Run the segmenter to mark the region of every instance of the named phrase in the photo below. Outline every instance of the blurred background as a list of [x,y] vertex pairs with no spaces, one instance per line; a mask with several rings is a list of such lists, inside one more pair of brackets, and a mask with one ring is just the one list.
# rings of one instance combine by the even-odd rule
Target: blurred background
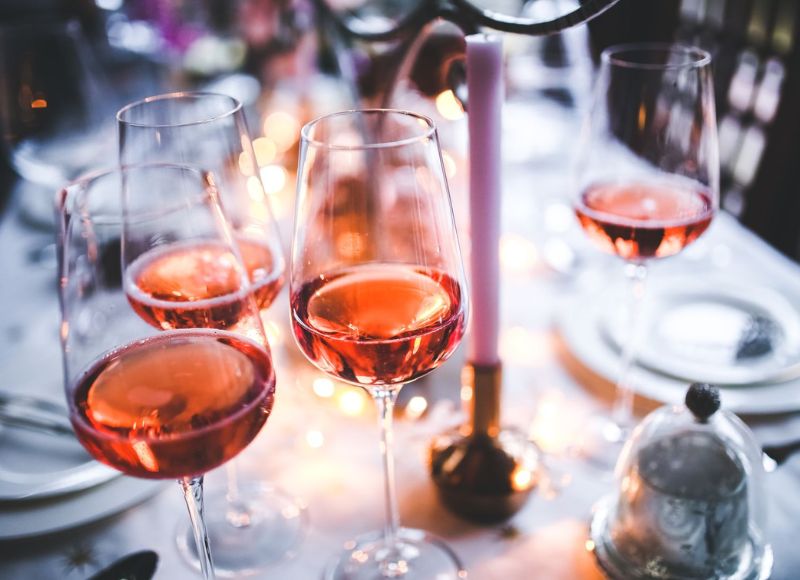
[[[191,88],[226,92],[245,102],[262,177],[279,220],[291,219],[298,131],[302,123],[329,111],[361,105],[393,105],[411,108],[432,116],[441,128],[445,162],[458,208],[466,183],[464,137],[467,133],[462,104],[464,43],[460,30],[446,23],[431,27],[410,58],[403,43],[361,43],[342,35],[328,19],[318,18],[314,0],[4,0],[0,5],[0,121],[4,156],[0,173],[0,205],[6,207],[20,175],[30,184],[20,203],[21,215],[33,225],[46,228],[50,221],[50,192],[65,180],[91,168],[115,162],[108,150],[114,111],[124,103],[151,94]],[[796,36],[799,13],[797,0],[623,0],[588,25],[545,38],[506,37],[507,112],[515,121],[504,125],[516,145],[504,152],[507,162],[535,164],[575,148],[580,115],[587,101],[599,52],[608,45],[638,41],[678,41],[700,45],[714,54],[721,151],[723,208],[787,256],[800,259],[800,197],[794,189],[800,178],[800,149],[793,143],[800,131],[800,66]],[[367,29],[395,21],[415,8],[418,0],[328,0],[332,11]],[[475,4],[502,13],[543,19],[579,6],[579,0],[530,0],[522,4],[503,0],[476,0]]]

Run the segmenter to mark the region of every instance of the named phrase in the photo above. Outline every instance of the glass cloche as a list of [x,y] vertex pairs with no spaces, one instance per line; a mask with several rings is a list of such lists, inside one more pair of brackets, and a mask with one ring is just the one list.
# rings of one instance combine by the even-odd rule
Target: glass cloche
[[652,413],[636,428],[623,449],[616,467],[617,492],[596,505],[591,527],[591,544],[599,564],[609,577],[620,579],[701,579],[756,580],[768,578],[772,567],[772,552],[764,537],[765,515],[765,496],[761,450],[747,426],[733,413],[721,409],[718,388],[703,384],[692,384],[687,393],[685,405],[661,407]]

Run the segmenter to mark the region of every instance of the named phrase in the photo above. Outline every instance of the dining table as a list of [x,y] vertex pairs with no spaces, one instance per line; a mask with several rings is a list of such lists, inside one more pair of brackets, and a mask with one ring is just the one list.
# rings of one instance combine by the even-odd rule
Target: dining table
[[[395,436],[400,517],[403,525],[428,530],[445,539],[464,563],[472,580],[567,580],[603,578],[586,541],[594,504],[618,489],[613,470],[582,457],[580,435],[587,418],[610,410],[619,353],[597,330],[604,304],[622,303],[622,265],[584,240],[568,202],[572,142],[577,128],[573,113],[556,104],[542,102],[532,114],[511,103],[505,113],[504,148],[509,152],[503,167],[499,349],[503,365],[502,423],[524,431],[542,450],[537,486],[520,511],[501,524],[479,525],[450,512],[440,501],[429,472],[428,450],[433,437],[467,420],[460,399],[460,371],[465,361],[462,348],[438,370],[404,389]],[[327,562],[355,535],[382,527],[383,502],[376,416],[367,396],[356,388],[331,381],[304,359],[295,345],[289,323],[288,292],[285,288],[270,310],[266,323],[278,373],[274,412],[254,442],[238,458],[242,479],[263,482],[299,499],[307,517],[305,533],[292,552],[252,578],[289,580],[320,578]],[[152,549],[159,557],[154,578],[164,580],[200,577],[181,557],[175,540],[186,520],[178,486],[171,482],[137,480],[120,475],[93,487],[42,499],[0,500],[0,579],[84,579],[130,553]],[[0,393],[33,396],[63,405],[57,266],[52,228],[32,227],[24,215],[25,196],[48,196],[50,192],[17,180],[0,228]],[[779,296],[786,316],[800,316],[800,266],[771,247],[721,209],[706,234],[682,254],[654,265],[648,291],[656,298],[660,290],[690,285],[730,294],[730,288],[742,288],[745,295]],[[753,431],[759,445],[784,445],[800,438],[800,379],[789,376],[767,382],[722,388],[722,407],[738,414]],[[800,452],[764,474],[762,491],[767,508],[766,536],[774,551],[773,579],[792,580],[800,577],[800,553],[794,544],[800,529]],[[0,480],[21,469],[42,473],[81,452],[62,435],[40,435],[0,423]],[[637,419],[662,404],[681,404],[689,382],[655,365],[639,365],[634,372]],[[519,118],[534,127],[540,121],[558,136],[527,156],[518,150]],[[452,179],[455,214],[463,217],[467,201],[462,183]],[[225,488],[223,469],[206,476],[207,493]],[[469,233],[461,230],[462,244],[468,252]],[[291,215],[281,225],[291,228]]]

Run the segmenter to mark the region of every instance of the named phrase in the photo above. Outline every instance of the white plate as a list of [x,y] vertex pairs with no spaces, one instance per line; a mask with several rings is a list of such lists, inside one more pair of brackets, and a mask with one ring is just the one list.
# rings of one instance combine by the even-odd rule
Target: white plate
[[0,504],[0,540],[14,540],[33,537],[65,530],[90,523],[112,515],[138,504],[165,487],[167,482],[152,480],[146,480],[122,476],[106,483],[81,492],[41,501]]
[[121,475],[119,471],[114,470],[93,460],[74,437],[43,434],[17,428],[5,427],[0,432],[0,455],[3,459],[0,469],[0,502],[24,501],[39,500],[84,490],[109,481]]
[[[566,347],[577,360],[596,375],[613,385],[620,370],[620,353],[604,335],[600,322],[608,303],[604,300],[599,300],[596,292],[592,294],[579,294],[567,300],[559,310],[556,321],[557,329]],[[769,414],[800,411],[800,380],[794,379],[783,382],[729,386],[721,385],[723,406],[733,412],[745,414]],[[673,404],[683,402],[688,384],[694,379],[681,379],[638,366],[631,371],[632,389],[639,395],[658,402]]]
[[[780,294],[764,286],[745,285],[738,281],[720,277],[698,279],[687,276],[660,281],[645,298],[646,314],[645,325],[636,354],[638,363],[658,372],[686,380],[724,385],[750,385],[786,381],[800,376],[800,313]],[[617,298],[601,315],[598,322],[604,335],[619,352],[630,331],[624,315],[624,302]]]

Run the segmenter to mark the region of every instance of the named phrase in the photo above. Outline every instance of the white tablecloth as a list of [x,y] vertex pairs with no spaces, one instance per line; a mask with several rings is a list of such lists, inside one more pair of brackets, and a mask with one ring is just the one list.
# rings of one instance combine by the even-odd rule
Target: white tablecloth
[[[570,434],[570,422],[598,407],[597,390],[581,384],[563,363],[562,346],[552,328],[560,304],[598,280],[594,263],[616,272],[569,227],[563,227],[564,209],[557,200],[566,185],[563,166],[551,164],[510,167],[505,176],[504,220],[503,329],[502,349],[505,367],[504,420],[545,438],[542,445],[556,450]],[[296,557],[268,569],[259,579],[317,579],[326,561],[350,536],[381,527],[383,510],[377,431],[371,411],[348,417],[335,404],[312,393],[311,384],[319,374],[300,358],[287,330],[288,312],[284,293],[272,310],[279,336],[279,397],[272,417],[254,444],[242,456],[242,465],[251,476],[264,476],[307,502],[311,525]],[[425,451],[431,436],[459,418],[457,406],[442,399],[422,419],[398,421],[396,439],[401,517],[406,525],[421,527],[443,536],[464,560],[474,580],[557,580],[600,577],[584,547],[591,504],[614,487],[611,478],[582,463],[553,458],[554,465],[572,480],[557,493],[536,494],[506,526],[478,527],[449,514],[437,500],[426,470]],[[62,400],[55,273],[52,263],[32,264],[28,258],[52,238],[23,226],[12,206],[0,227],[0,389]],[[16,579],[79,578],[129,552],[153,548],[160,555],[157,580],[194,577],[177,553],[173,539],[177,524],[187,518],[177,485],[167,482],[156,496],[118,515],[85,527],[31,540],[0,543],[0,578]],[[732,218],[720,217],[697,249],[656,271],[653,283],[674,271],[734,268],[769,286],[774,272],[800,287],[800,270],[743,229]],[[768,475],[769,537],[775,551],[774,579],[790,580],[800,577],[800,552],[795,548],[800,525],[800,456]],[[800,427],[791,415],[751,419],[758,436],[766,442],[782,442],[800,436]],[[430,377],[421,391],[457,397],[461,353]],[[556,273],[544,264],[544,255],[575,247],[579,258],[568,275]],[[212,474],[206,487],[220,489],[221,474]],[[74,564],[83,553],[91,562],[82,566]]]

